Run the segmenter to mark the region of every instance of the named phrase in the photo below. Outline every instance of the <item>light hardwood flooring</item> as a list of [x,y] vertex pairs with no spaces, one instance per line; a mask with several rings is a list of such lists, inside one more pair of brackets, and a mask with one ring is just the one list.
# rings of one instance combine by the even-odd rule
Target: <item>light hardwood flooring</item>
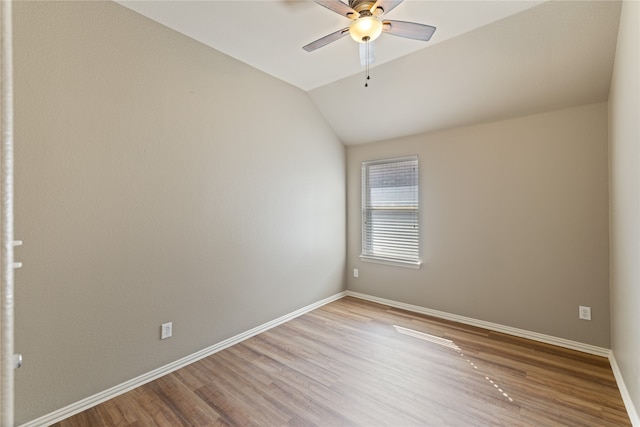
[[92,426],[395,426],[631,426],[607,359],[464,325],[437,319],[347,297],[329,304],[56,424],[56,427]]

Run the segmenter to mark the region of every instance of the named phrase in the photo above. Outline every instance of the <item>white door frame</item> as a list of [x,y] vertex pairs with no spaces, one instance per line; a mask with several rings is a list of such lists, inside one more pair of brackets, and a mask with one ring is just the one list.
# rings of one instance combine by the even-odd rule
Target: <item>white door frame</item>
[[14,371],[15,367],[14,348],[14,270],[15,266],[13,255],[14,242],[13,219],[13,65],[12,42],[12,0],[0,0],[1,41],[0,52],[1,108],[1,189],[1,286],[0,321],[0,427],[14,427]]

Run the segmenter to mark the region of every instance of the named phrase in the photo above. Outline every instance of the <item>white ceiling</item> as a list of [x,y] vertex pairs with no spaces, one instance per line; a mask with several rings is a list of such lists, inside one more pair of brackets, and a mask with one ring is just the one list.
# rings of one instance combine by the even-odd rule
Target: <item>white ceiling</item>
[[422,42],[383,34],[376,42],[376,58],[368,88],[363,87],[365,75],[359,60],[358,45],[347,36],[312,53],[302,50],[303,46],[327,34],[348,26],[349,20],[311,1],[283,0],[239,1],[137,1],[121,0],[121,4],[158,22],[306,91],[344,144],[357,144],[392,138],[607,100],[614,59],[621,2],[615,0],[529,1],[440,1],[406,0],[384,17],[389,19],[420,22],[438,27],[430,42]]

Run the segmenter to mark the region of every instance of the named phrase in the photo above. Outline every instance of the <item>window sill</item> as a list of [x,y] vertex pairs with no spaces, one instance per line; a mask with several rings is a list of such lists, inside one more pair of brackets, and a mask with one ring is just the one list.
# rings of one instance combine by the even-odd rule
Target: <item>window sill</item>
[[384,258],[371,256],[360,255],[360,260],[366,262],[388,265],[416,269],[420,269],[423,261],[409,261],[393,259]]

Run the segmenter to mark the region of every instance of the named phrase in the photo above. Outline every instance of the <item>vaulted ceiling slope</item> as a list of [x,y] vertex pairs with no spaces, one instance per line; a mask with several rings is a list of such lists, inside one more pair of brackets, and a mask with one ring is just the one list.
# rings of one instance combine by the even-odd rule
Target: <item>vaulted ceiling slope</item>
[[376,42],[376,62],[370,72],[369,88],[364,87],[365,72],[360,66],[357,43],[346,37],[311,53],[303,51],[301,46],[348,25],[349,20],[310,1],[280,0],[264,1],[118,1],[122,5],[306,91],[344,144],[358,144],[513,117],[607,100],[613,67],[621,2],[616,0],[530,1],[430,1],[406,0],[387,15],[389,19],[412,21],[436,26],[437,30],[429,43],[383,35]]

